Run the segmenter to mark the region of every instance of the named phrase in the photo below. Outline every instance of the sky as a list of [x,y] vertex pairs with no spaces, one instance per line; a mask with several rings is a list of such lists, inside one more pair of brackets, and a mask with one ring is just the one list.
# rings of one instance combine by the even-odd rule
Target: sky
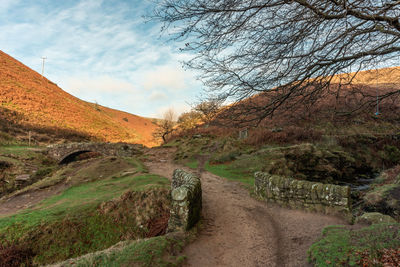
[[65,91],[84,100],[146,117],[162,117],[163,112],[172,107],[178,114],[190,109],[189,104],[195,102],[203,87],[192,71],[183,69],[181,62],[190,58],[190,54],[185,54],[179,50],[179,44],[167,41],[165,36],[160,37],[160,24],[156,22],[147,22],[143,17],[151,12],[153,3],[148,0],[0,0],[0,50],[8,54],[39,73],[42,69],[42,57],[46,57],[44,72],[45,77],[54,82]]

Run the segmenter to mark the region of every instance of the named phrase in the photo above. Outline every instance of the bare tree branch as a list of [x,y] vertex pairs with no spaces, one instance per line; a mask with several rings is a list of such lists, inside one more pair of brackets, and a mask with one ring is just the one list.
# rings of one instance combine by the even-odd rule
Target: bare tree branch
[[[248,105],[255,104],[245,112],[255,113],[251,120],[257,123],[270,116],[286,102],[303,103],[307,99],[313,102],[331,87],[333,75],[352,72],[356,73],[361,70],[374,68],[376,62],[390,66],[397,64],[400,54],[400,1],[396,0],[222,0],[215,1],[206,0],[163,0],[156,9],[154,18],[165,22],[165,31],[172,30],[172,38],[187,43],[183,49],[194,54],[193,59],[185,63],[187,67],[199,70],[200,78],[207,87],[207,97],[237,103],[261,93],[267,96],[262,106],[254,100],[247,101]],[[387,95],[400,94],[400,90],[395,88]],[[341,87],[333,87],[336,91]]]

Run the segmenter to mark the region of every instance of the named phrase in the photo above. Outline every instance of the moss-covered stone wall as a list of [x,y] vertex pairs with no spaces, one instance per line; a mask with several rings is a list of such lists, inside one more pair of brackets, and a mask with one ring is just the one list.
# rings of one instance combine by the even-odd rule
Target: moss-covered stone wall
[[350,213],[351,207],[350,188],[347,186],[342,186],[312,182],[301,180],[297,180],[261,172],[255,172],[255,192],[257,196],[270,202],[276,203],[282,206],[299,209],[321,212],[329,214],[341,214],[347,217]]
[[172,206],[170,212],[170,218],[168,224],[168,232],[183,231],[187,231],[199,221],[201,215],[202,203],[202,194],[201,183],[199,177],[193,174],[180,169],[176,169],[173,174],[172,181],[172,190],[171,194],[172,200]]

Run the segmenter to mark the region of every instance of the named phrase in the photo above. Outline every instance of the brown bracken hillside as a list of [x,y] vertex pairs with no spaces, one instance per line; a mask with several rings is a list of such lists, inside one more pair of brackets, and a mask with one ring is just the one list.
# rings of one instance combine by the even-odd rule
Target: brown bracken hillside
[[[355,73],[347,73],[324,78],[331,81],[329,89],[318,90],[320,84],[312,79],[308,81],[303,89],[291,94],[287,101],[279,104],[279,94],[273,91],[258,94],[222,109],[213,124],[230,125],[234,124],[238,127],[251,127],[255,125],[271,127],[287,125],[303,125],[307,123],[314,126],[320,123],[363,123],[368,121],[379,122],[387,121],[399,123],[400,119],[400,67],[387,68],[362,71]],[[273,110],[272,115],[264,116],[267,107]],[[258,118],[264,118],[261,122]]]
[[156,127],[150,119],[145,118],[80,100],[64,91],[52,82],[10,56],[0,50],[0,110],[2,117],[7,119],[12,120],[13,125],[17,125],[23,128],[48,129],[50,135],[52,131],[60,131],[73,132],[83,136],[88,136],[92,139],[110,142],[116,142],[139,143],[148,146],[158,145],[151,135]]

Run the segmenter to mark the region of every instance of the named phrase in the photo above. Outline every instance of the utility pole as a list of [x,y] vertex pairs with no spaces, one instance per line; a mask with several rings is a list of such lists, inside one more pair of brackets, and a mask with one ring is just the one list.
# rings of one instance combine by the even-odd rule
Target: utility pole
[[380,115],[379,108],[379,93],[378,88],[379,72],[377,68],[376,86],[376,111],[375,115],[378,116]]
[[44,74],[44,69],[45,61],[47,58],[48,57],[42,57],[42,79]]

